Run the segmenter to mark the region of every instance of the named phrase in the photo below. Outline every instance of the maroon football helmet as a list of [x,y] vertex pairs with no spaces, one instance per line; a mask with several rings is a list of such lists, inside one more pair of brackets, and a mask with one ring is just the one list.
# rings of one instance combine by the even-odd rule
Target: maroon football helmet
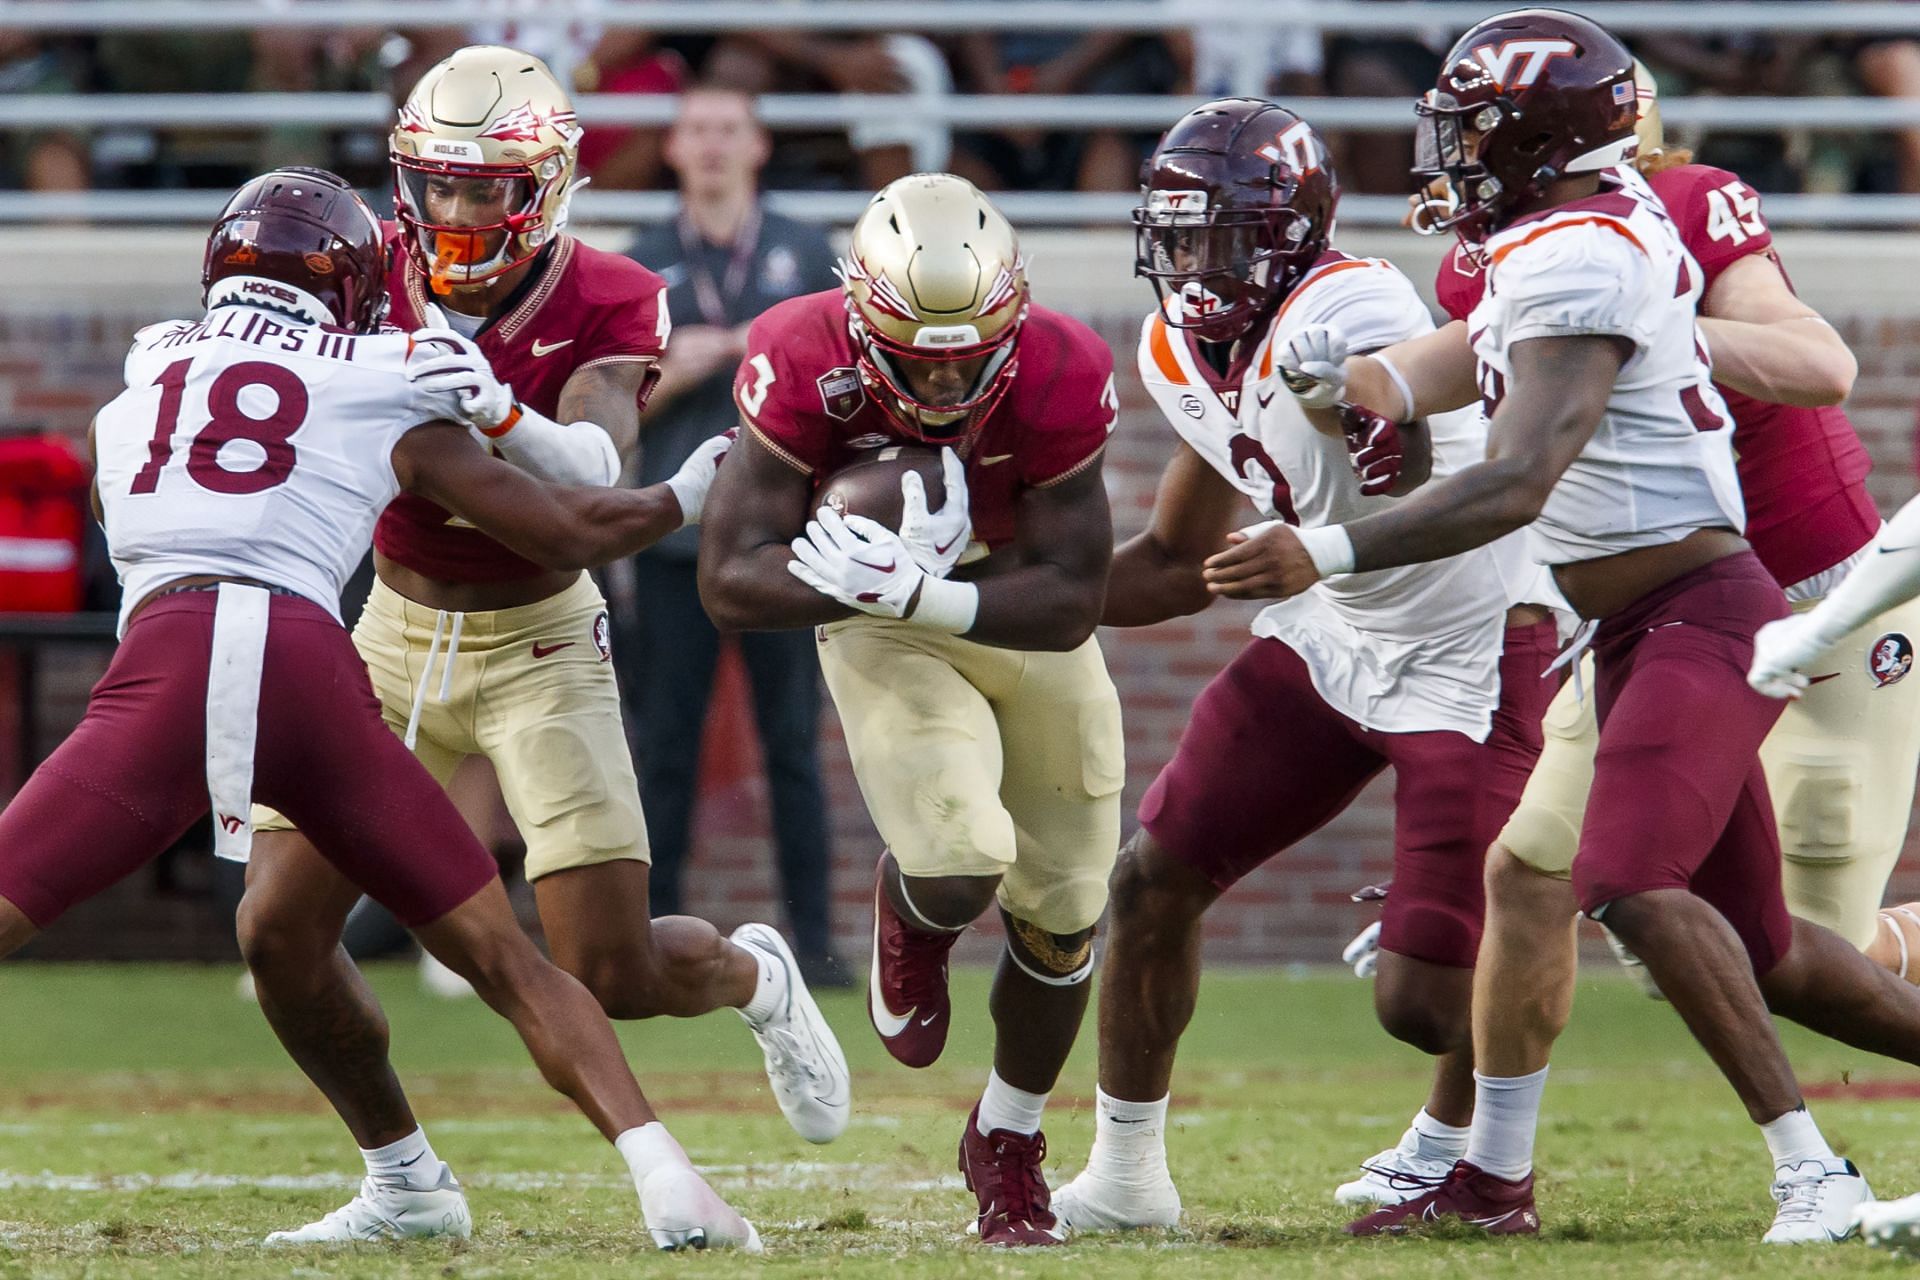
[[203,267],[203,302],[210,307],[225,302],[246,301],[283,310],[311,323],[331,322],[363,334],[375,330],[388,308],[385,237],[378,219],[350,185],[332,173],[315,168],[289,167],[270,172],[246,183],[230,199],[209,235]]
[[1134,210],[1136,274],[1152,281],[1168,323],[1215,343],[1238,339],[1271,314],[1325,250],[1339,196],[1338,182],[1324,142],[1306,121],[1273,103],[1253,98],[1227,98],[1201,105],[1176,122],[1162,138],[1143,169],[1142,204]]
[[1597,171],[1625,162],[1634,155],[1637,106],[1633,57],[1617,39],[1585,17],[1552,9],[1523,9],[1488,18],[1465,33],[1446,56],[1435,89],[1419,103],[1417,176],[1446,176],[1459,203],[1454,212],[1433,221],[1436,228],[1452,228],[1468,243],[1480,242],[1518,214],[1551,183],[1568,174]]

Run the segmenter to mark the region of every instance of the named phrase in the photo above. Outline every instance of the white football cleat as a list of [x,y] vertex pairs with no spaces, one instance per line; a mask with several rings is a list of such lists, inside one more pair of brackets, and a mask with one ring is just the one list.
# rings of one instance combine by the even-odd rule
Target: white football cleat
[[1178,1225],[1182,1207],[1179,1194],[1170,1177],[1162,1174],[1143,1185],[1131,1184],[1100,1176],[1089,1168],[1051,1194],[1051,1208],[1061,1228],[1070,1232],[1100,1232],[1147,1228],[1166,1228]]
[[766,924],[750,923],[738,927],[730,937],[735,944],[768,956],[785,969],[788,984],[785,1005],[760,1025],[747,1020],[763,1052],[768,1080],[780,1107],[792,1128],[807,1141],[817,1144],[829,1143],[843,1133],[850,1119],[850,1073],[840,1045],[805,984],[796,961],[781,934]]
[[450,1168],[443,1163],[439,1182],[429,1190],[413,1189],[401,1179],[365,1177],[358,1193],[349,1203],[300,1228],[271,1233],[264,1242],[268,1246],[358,1242],[443,1236],[470,1238],[473,1224],[465,1196]]
[[1869,1246],[1908,1255],[1920,1252],[1920,1195],[1911,1195],[1900,1199],[1882,1202],[1870,1200],[1861,1203],[1854,1209],[1852,1223],[1860,1236]]
[[1762,1239],[1767,1244],[1820,1244],[1844,1241],[1856,1231],[1856,1210],[1873,1199],[1869,1185],[1850,1160],[1812,1159],[1778,1169],[1770,1192],[1779,1206],[1773,1223]]
[[654,1169],[639,1187],[643,1219],[656,1246],[662,1251],[701,1250],[713,1248],[737,1248],[756,1254],[764,1251],[756,1230],[712,1189],[692,1166],[672,1164]]
[[471,984],[463,977],[431,954],[423,950],[420,957],[419,978],[422,988],[426,993],[439,998],[454,999],[472,997],[477,994]]
[[1372,1205],[1382,1207],[1400,1204],[1431,1191],[1446,1180],[1456,1162],[1456,1157],[1421,1156],[1419,1134],[1410,1126],[1396,1145],[1361,1164],[1362,1176],[1337,1187],[1334,1196],[1336,1204],[1344,1206]]

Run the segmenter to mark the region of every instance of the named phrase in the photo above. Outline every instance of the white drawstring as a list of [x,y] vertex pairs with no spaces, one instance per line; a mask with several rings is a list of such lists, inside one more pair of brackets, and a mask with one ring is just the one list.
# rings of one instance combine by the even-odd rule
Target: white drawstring
[[1590,644],[1599,624],[1599,620],[1589,619],[1581,621],[1566,646],[1543,673],[1542,679],[1565,667],[1569,667],[1577,701],[1584,704],[1585,692],[1579,660]]
[[[410,751],[416,749],[418,729],[431,679],[432,670],[449,614],[443,610],[436,610],[434,630],[415,692],[403,741]],[[456,611],[453,616],[453,636],[445,662],[440,701],[446,701],[451,677],[454,652],[457,647],[464,615]]]
[[448,700],[454,670],[454,665],[458,654],[464,622],[464,612],[456,612],[452,615],[453,621],[446,654],[443,662],[442,681],[437,701],[444,703]]

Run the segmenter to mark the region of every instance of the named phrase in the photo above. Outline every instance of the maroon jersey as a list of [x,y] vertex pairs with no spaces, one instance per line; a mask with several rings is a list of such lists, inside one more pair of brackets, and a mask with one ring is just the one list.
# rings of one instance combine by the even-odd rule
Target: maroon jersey
[[[475,338],[497,377],[512,387],[516,399],[549,418],[557,417],[561,391],[575,370],[620,361],[657,360],[664,350],[670,329],[663,279],[633,260],[590,247],[570,236],[562,236],[509,310],[488,324]],[[448,582],[500,581],[535,577],[544,570],[423,498],[404,492],[388,506],[375,528],[374,545],[383,555],[427,577]],[[395,252],[388,280],[393,305],[388,323],[410,330],[421,327],[432,295],[404,252]]]
[[[1872,464],[1846,415],[1839,407],[1803,408],[1758,401],[1719,384],[1735,425],[1736,464],[1747,511],[1747,538],[1777,583],[1789,587],[1848,559],[1872,538],[1881,523],[1879,513],[1863,484]],[[1756,252],[1779,264],[1756,194],[1733,173],[1704,165],[1684,165],[1657,174],[1648,180],[1673,220],[1684,244],[1701,266],[1706,290],[1731,263]],[[1436,281],[1437,300],[1452,318],[1463,320],[1481,298],[1485,273],[1457,244],[1441,265]]]
[[[1022,489],[1055,484],[1094,465],[1114,424],[1117,409],[1111,349],[1084,324],[1059,313],[1033,305],[1018,340],[1018,365],[1007,393],[956,448],[965,463],[974,538],[994,550],[1014,537],[1016,498]],[[777,455],[818,482],[853,460],[859,450],[889,443],[909,443],[861,380],[842,291],[835,289],[790,299],[761,314],[749,331],[747,354],[735,379],[735,398],[745,423]]]

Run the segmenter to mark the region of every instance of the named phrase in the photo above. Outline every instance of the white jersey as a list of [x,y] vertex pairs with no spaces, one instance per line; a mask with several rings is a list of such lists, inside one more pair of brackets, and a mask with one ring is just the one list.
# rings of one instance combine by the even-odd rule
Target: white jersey
[[[1388,262],[1329,253],[1295,287],[1250,358],[1238,385],[1221,388],[1182,334],[1157,313],[1145,320],[1138,363],[1145,385],[1182,439],[1265,514],[1306,528],[1348,523],[1391,506],[1397,498],[1362,495],[1343,437],[1318,431],[1277,376],[1273,352],[1303,326],[1324,323],[1339,327],[1356,351],[1381,348],[1432,331],[1434,322],[1408,279]],[[1302,656],[1322,697],[1335,709],[1369,728],[1398,732],[1454,729],[1484,741],[1498,697],[1498,665],[1508,593],[1491,547],[1438,561],[1329,578],[1297,598],[1265,608],[1253,626],[1256,635],[1281,639]],[[1457,471],[1485,455],[1485,420],[1477,407],[1429,418],[1435,478]]]
[[411,338],[401,332],[357,336],[245,305],[214,308],[203,320],[166,322],[141,329],[125,362],[126,389],[96,416],[94,434],[107,541],[123,587],[122,628],[133,605],[170,579],[205,574],[244,577],[291,590],[339,616],[339,596],[345,581],[369,549],[374,520],[399,490],[391,465],[392,449],[405,430],[443,416],[404,374]]
[[1602,334],[1624,338],[1633,343],[1595,434],[1553,489],[1543,511],[1527,532],[1534,557],[1543,564],[1569,563],[1677,541],[1699,528],[1745,528],[1745,513],[1734,465],[1732,422],[1716,389],[1695,316],[1704,278],[1657,197],[1629,166],[1607,171],[1600,194],[1519,221],[1488,239],[1486,292],[1467,320],[1483,395],[1490,406],[1499,402],[1511,377],[1510,352],[1515,343],[1538,337]]

